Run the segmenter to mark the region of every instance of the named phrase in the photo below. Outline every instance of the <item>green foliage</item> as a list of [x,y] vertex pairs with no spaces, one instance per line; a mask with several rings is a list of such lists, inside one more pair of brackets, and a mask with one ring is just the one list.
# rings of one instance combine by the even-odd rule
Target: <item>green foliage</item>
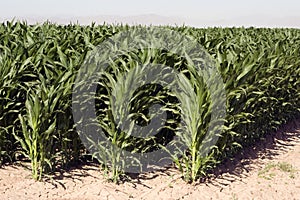
[[[300,31],[296,29],[218,28],[199,29],[187,27],[165,27],[193,37],[204,47],[215,60],[226,87],[226,115],[220,139],[205,157],[201,153],[202,149],[201,145],[208,126],[212,107],[210,93],[201,77],[194,77],[189,61],[171,53],[156,49],[140,50],[126,53],[112,62],[104,83],[100,84],[96,98],[99,119],[101,127],[106,130],[108,139],[118,146],[133,152],[145,152],[157,149],[169,142],[176,133],[180,114],[186,125],[185,130],[190,137],[182,138],[189,148],[184,152],[180,152],[181,156],[174,155],[174,162],[183,173],[187,181],[194,181],[227,157],[232,156],[241,148],[254,143],[258,139],[275,130],[282,124],[300,115],[300,62],[299,58],[300,48]],[[111,36],[122,30],[135,29],[128,26],[90,26],[68,25],[64,26],[47,23],[39,25],[28,25],[23,22],[9,22],[0,24],[0,163],[15,159],[15,153],[20,152],[31,160],[33,177],[40,180],[42,174],[76,161],[85,153],[74,126],[72,115],[71,99],[73,83],[77,72],[89,51]],[[168,110],[168,123],[160,135],[142,140],[129,136],[117,129],[112,116],[110,104],[111,88],[123,86],[116,84],[117,78],[136,65],[134,60],[142,63],[165,64],[180,71],[193,87],[197,95],[195,99],[174,98],[171,92],[152,85],[140,89],[131,100],[133,118],[144,125],[153,117],[149,113],[149,107],[159,102],[164,110]],[[115,182],[124,173],[112,163],[103,163],[107,169],[112,171],[112,178]],[[115,152],[110,152],[116,163],[121,162]],[[180,108],[178,100],[188,102]],[[101,144],[96,144],[97,148],[101,149]],[[147,94],[148,98],[141,98]]]

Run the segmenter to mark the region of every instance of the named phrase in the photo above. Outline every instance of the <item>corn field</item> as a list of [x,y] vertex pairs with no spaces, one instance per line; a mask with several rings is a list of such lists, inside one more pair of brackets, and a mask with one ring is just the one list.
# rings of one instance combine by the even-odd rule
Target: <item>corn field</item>
[[[233,157],[243,147],[255,144],[257,140],[272,132],[288,121],[300,116],[300,29],[237,28],[211,28],[203,29],[181,26],[183,27],[163,27],[194,38],[198,43],[202,45],[215,61],[224,83],[226,95],[226,114],[219,139],[204,158],[200,153],[201,144],[211,113],[210,95],[201,77],[192,76],[187,59],[157,49],[129,52],[114,60],[108,74],[98,86],[96,101],[97,114],[101,127],[105,130],[107,138],[117,145],[129,151],[142,153],[155,150],[171,141],[175,134],[180,112],[178,99],[158,85],[145,85],[146,97],[137,92],[131,102],[133,115],[140,124],[147,123],[149,106],[158,103],[165,105],[168,117],[167,126],[157,135],[144,140],[130,137],[116,129],[114,121],[110,116],[111,108],[109,102],[111,87],[122,87],[118,84],[108,84],[117,76],[115,72],[122,73],[136,65],[131,60],[138,60],[142,62],[163,63],[182,72],[198,90],[199,107],[191,110],[187,130],[191,127],[192,133],[191,141],[187,141],[187,150],[179,156],[173,155],[173,161],[182,174],[186,181],[194,181],[203,176],[226,158]],[[91,154],[83,145],[76,128],[72,113],[72,93],[76,75],[90,51],[112,36],[124,30],[133,30],[139,27],[123,25],[98,25],[82,26],[74,24],[62,25],[47,23],[36,25],[28,25],[24,22],[8,22],[0,24],[0,165],[24,159],[30,161],[33,178],[40,181],[45,174],[50,174],[58,169],[73,165]],[[113,163],[100,163],[99,166],[110,174],[109,178],[117,182],[125,173]],[[110,152],[116,163],[119,155]],[[200,119],[199,123],[194,124],[195,118]],[[196,112],[201,106],[201,112]]]

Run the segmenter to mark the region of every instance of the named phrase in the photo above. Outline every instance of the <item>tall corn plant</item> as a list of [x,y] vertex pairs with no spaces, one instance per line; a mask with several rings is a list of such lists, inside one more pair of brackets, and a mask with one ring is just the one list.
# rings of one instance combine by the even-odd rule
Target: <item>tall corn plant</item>
[[10,153],[8,152],[13,150],[8,148],[11,146],[10,142],[8,137],[9,133],[8,129],[11,125],[12,121],[8,121],[7,117],[10,106],[12,106],[12,101],[10,104],[9,101],[9,95],[5,95],[8,93],[9,94],[11,90],[9,80],[7,80],[7,76],[9,73],[9,66],[7,58],[0,51],[0,86],[1,84],[0,91],[0,164],[2,164],[9,154]]
[[[19,120],[22,128],[21,133],[22,137],[18,134],[14,133],[14,135],[21,145],[24,151],[22,152],[31,160],[32,174],[34,179],[39,180],[42,178],[43,173],[47,173],[55,168],[57,163],[63,165],[69,162],[72,158],[71,156],[76,159],[76,157],[79,152],[80,148],[76,142],[76,134],[72,136],[68,136],[68,138],[74,138],[74,141],[59,141],[60,139],[67,140],[66,135],[63,139],[58,137],[62,134],[73,133],[70,115],[67,110],[70,108],[70,99],[72,76],[72,71],[64,73],[60,73],[56,80],[51,84],[41,75],[39,75],[39,85],[36,85],[28,91],[24,111],[19,116]],[[64,142],[69,143],[73,143],[73,146],[69,147],[59,146]],[[66,155],[63,153],[68,153],[71,155]],[[66,133],[61,133],[63,131]]]
[[27,69],[25,65],[26,61],[18,65],[18,60],[13,57],[11,50],[4,46],[0,46],[0,53],[1,51],[0,60],[0,160],[3,161],[8,159],[12,160],[15,156],[17,145],[15,145],[15,140],[11,133],[16,121],[18,117],[18,113],[24,104],[22,101],[25,95],[19,80],[26,75],[26,71]]
[[172,155],[175,163],[179,169],[183,174],[185,180],[189,182],[196,181],[198,178],[206,175],[207,170],[212,168],[216,165],[217,161],[215,157],[217,148],[215,144],[220,136],[225,115],[224,111],[225,111],[224,103],[225,97],[223,91],[222,83],[217,83],[219,78],[215,72],[211,73],[209,68],[202,71],[199,75],[195,70],[193,63],[188,63],[189,74],[188,79],[186,76],[182,76],[178,81],[180,86],[184,92],[177,96],[180,102],[181,124],[176,130],[176,134],[181,138],[181,140],[188,148],[184,151],[179,151],[179,157]]
[[49,108],[49,104],[47,97],[45,97],[41,88],[37,88],[34,90],[29,90],[27,96],[25,107],[24,114],[19,114],[19,118],[22,129],[22,137],[18,134],[14,132],[14,135],[21,145],[24,151],[22,152],[25,156],[29,158],[31,162],[32,175],[35,180],[41,180],[42,176],[45,171],[47,164],[51,169],[51,157],[50,152],[53,139],[52,135],[55,130],[56,124],[56,119],[51,119],[48,115],[47,108]]

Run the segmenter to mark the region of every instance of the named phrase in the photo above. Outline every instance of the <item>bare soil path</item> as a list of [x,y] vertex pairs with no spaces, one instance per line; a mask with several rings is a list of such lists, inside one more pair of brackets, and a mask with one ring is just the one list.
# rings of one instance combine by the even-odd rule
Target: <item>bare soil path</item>
[[30,171],[23,168],[17,165],[11,165],[5,166],[0,169],[0,200],[10,199],[14,200],[41,199],[73,200],[78,199],[85,199],[89,200],[100,199],[118,200],[135,199],[160,199],[164,200],[187,199],[191,200],[214,199],[264,199],[280,200],[286,199],[291,200],[300,198],[300,119],[284,126],[278,131],[257,144],[255,147],[247,148],[238,155],[234,161],[227,161],[215,170],[215,177],[213,177],[203,183],[187,184],[181,179],[181,175],[175,169],[141,175],[132,181],[117,185],[107,182],[102,173],[97,166],[91,164],[77,167],[58,176],[53,179],[42,182],[36,182],[30,178]]

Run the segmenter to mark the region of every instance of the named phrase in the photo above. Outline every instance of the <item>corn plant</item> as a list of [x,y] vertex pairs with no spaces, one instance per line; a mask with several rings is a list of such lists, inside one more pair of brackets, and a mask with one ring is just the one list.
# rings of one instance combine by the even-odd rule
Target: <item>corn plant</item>
[[[14,138],[11,133],[16,120],[18,117],[19,109],[21,109],[24,104],[22,101],[25,95],[24,91],[21,86],[19,80],[26,76],[26,61],[22,62],[19,67],[16,66],[19,61],[18,58],[16,60],[13,54],[13,51],[5,46],[1,46],[0,51],[1,55],[0,56],[0,158],[1,162],[8,159],[13,161],[15,156],[17,146],[14,144],[15,142]],[[7,37],[4,41],[8,41]]]
[[[188,181],[194,181],[199,177],[207,175],[208,170],[224,159],[235,155],[243,146],[254,145],[257,140],[276,129],[283,123],[300,116],[300,70],[299,65],[300,33],[299,29],[237,28],[214,28],[200,29],[183,26],[181,27],[164,27],[195,38],[213,58],[224,82],[226,94],[226,112],[225,121],[217,144],[210,149],[208,154],[202,156],[203,140],[209,124],[218,122],[210,122],[212,110],[215,106],[211,103],[212,93],[207,87],[206,78],[194,76],[192,62],[172,53],[155,49],[139,50],[123,54],[112,62],[102,83],[98,85],[98,89],[95,100],[100,127],[107,130],[107,139],[129,151],[142,153],[158,149],[170,142],[175,135],[187,130],[190,137],[181,137],[188,149],[180,153],[182,157],[173,154],[174,161]],[[90,50],[118,32],[138,28],[125,25],[115,26],[102,26],[58,25],[47,23],[29,26],[24,22],[7,22],[0,24],[0,161],[14,160],[19,150],[31,160],[34,179],[40,179],[43,173],[49,170],[65,166],[72,161],[77,161],[87,153],[80,141],[72,118],[72,102],[71,95],[75,75],[83,63]],[[127,136],[112,122],[116,119],[111,114],[110,100],[112,87],[122,87],[113,82],[136,66],[136,62],[146,64],[164,64],[179,71],[185,78],[180,87],[192,87],[197,95],[191,98],[175,97],[173,93],[155,85],[148,85],[137,91],[129,101],[133,117],[139,124],[146,124],[154,117],[148,109],[155,104],[165,105],[160,109],[168,111],[168,123],[159,136],[141,140]],[[115,181],[123,172],[112,164],[106,166],[108,171],[112,171],[112,176]],[[116,164],[121,162],[116,152],[110,152]],[[185,129],[181,129],[175,125],[181,120],[185,121]],[[99,152],[105,152],[98,144]],[[187,102],[180,107],[180,102]]]
[[43,95],[41,90],[37,90],[35,91],[29,91],[27,97],[25,104],[25,114],[23,115],[19,114],[19,118],[22,129],[22,137],[18,136],[16,133],[14,134],[16,138],[20,143],[24,151],[24,155],[28,157],[31,161],[32,175],[35,180],[40,180],[45,169],[45,163],[47,163],[51,168],[51,164],[49,155],[49,145],[51,148],[51,134],[55,131],[56,119],[47,119],[46,114],[46,106],[42,100],[42,95]]

